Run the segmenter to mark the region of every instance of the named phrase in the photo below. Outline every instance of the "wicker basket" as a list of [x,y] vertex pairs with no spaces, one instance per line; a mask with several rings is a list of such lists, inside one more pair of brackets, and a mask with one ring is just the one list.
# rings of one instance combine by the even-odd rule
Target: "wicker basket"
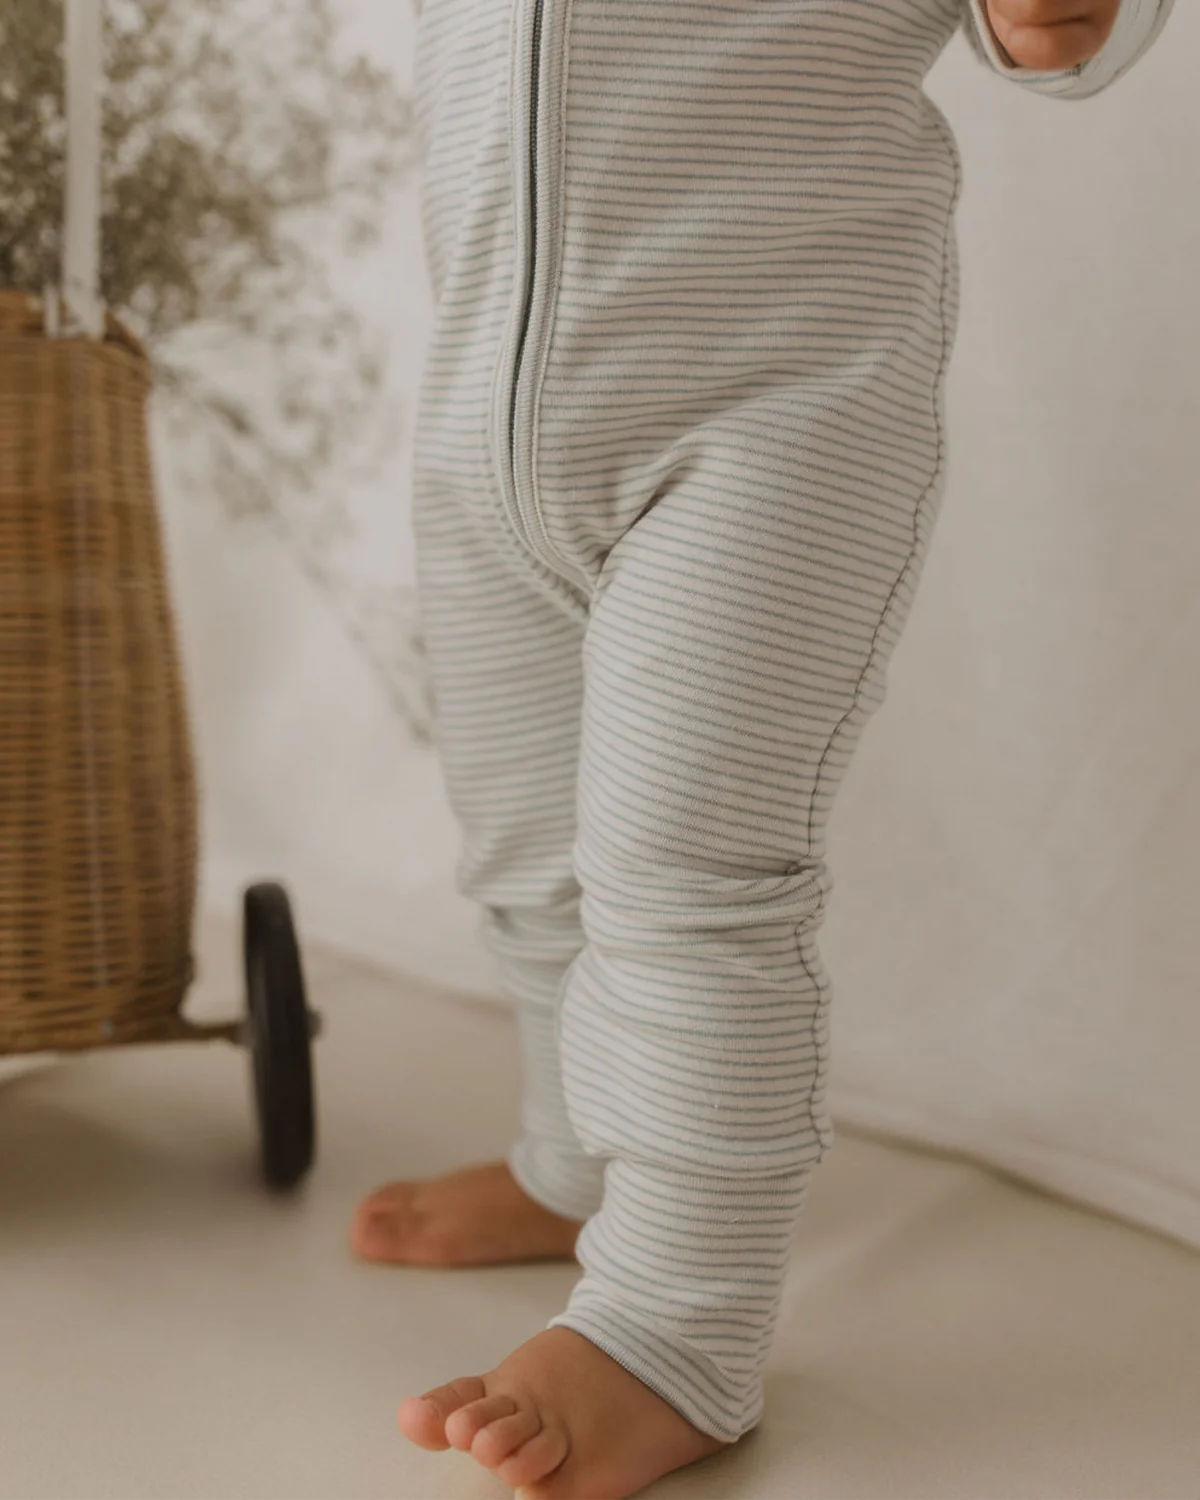
[[196,798],[191,748],[153,488],[146,427],[149,363],[138,341],[110,316],[105,339],[46,337],[39,301],[0,290],[0,854],[0,1055],[183,1038],[194,1031],[178,1012],[192,976],[190,945],[196,881]]

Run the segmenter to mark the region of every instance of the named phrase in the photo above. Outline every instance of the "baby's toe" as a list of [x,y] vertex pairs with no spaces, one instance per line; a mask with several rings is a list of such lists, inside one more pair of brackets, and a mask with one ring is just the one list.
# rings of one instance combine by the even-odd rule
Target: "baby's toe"
[[483,1382],[477,1375],[461,1378],[425,1393],[422,1397],[406,1399],[401,1405],[398,1416],[399,1425],[406,1437],[423,1447],[441,1451],[450,1446],[445,1431],[447,1418],[461,1407],[482,1398],[485,1394]]
[[453,1447],[465,1452],[470,1449],[477,1434],[483,1429],[503,1418],[509,1417],[517,1411],[517,1403],[508,1395],[496,1395],[473,1401],[451,1412],[445,1423],[445,1437]]
[[472,1457],[489,1469],[498,1469],[520,1447],[538,1434],[542,1426],[540,1416],[532,1407],[524,1407],[509,1415],[492,1422],[477,1433],[470,1449]]
[[350,1234],[351,1246],[360,1257],[370,1260],[389,1260],[396,1244],[402,1239],[412,1220],[411,1190],[400,1183],[380,1190],[359,1204],[352,1222]]
[[[506,1483],[517,1489],[534,1486],[562,1466],[571,1447],[566,1432],[559,1427],[544,1427],[496,1467],[497,1474]],[[531,1500],[537,1492],[531,1490]]]

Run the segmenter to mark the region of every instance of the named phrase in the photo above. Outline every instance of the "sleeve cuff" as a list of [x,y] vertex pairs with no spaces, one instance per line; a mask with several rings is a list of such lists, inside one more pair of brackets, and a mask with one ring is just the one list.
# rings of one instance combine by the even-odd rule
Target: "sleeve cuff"
[[1174,0],[1122,0],[1113,29],[1101,50],[1095,57],[1070,69],[1043,71],[1014,65],[992,31],[984,0],[965,0],[964,30],[973,51],[991,69],[1032,92],[1070,99],[1088,97],[1105,89],[1134,64],[1158,36],[1174,4]]

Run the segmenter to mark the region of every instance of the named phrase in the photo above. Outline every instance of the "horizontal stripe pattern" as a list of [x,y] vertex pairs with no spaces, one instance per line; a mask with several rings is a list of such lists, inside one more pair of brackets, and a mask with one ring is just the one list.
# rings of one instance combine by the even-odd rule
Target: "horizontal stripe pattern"
[[[863,726],[884,699],[886,675],[930,542],[945,471],[943,384],[959,307],[953,212],[962,179],[952,136],[921,84],[959,21],[956,0],[786,0],[680,6],[676,0],[545,0],[536,93],[532,86],[532,0],[426,0],[419,32],[418,117],[427,159],[423,215],[438,315],[422,383],[413,479],[418,578],[447,793],[464,835],[455,881],[481,908],[484,935],[518,1013],[523,1072],[522,1133],[508,1157],[517,1179],[546,1206],[587,1221],[577,1249],[585,1271],[554,1325],[576,1328],[709,1433],[732,1441],[757,1424],[787,1258],[813,1170],[833,1143],[825,1102],[831,987],[815,941],[832,887],[825,846],[828,815]],[[536,213],[526,153],[537,139]]]

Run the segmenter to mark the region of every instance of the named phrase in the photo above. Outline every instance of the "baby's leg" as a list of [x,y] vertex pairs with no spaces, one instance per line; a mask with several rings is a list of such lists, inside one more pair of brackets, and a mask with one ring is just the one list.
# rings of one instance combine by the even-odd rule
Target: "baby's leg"
[[738,1438],[757,1424],[788,1252],[812,1171],[832,1141],[824,1104],[830,988],[814,944],[829,887],[825,822],[860,729],[875,707],[929,539],[943,469],[941,385],[954,324],[953,148],[918,85],[954,25],[945,5],[804,7],[784,2],[702,9],[680,47],[680,8],[634,0],[563,6],[448,0],[425,8],[426,119],[434,169],[427,211],[441,330],[425,407],[425,448],[445,468],[478,476],[478,533],[588,582],[575,857],[585,948],[563,972],[560,1033],[567,1116],[580,1146],[607,1162],[603,1200],[577,1241],[584,1272],[564,1313],[490,1371],[453,1380],[401,1406],[402,1430],[427,1448],[459,1447],[535,1500],[616,1500]]
[[523,1076],[522,1132],[504,1161],[493,1161],[429,1181],[400,1181],[378,1190],[361,1205],[351,1234],[355,1248],[366,1258],[413,1264],[465,1265],[572,1256],[581,1224],[600,1204],[604,1163],[583,1154],[565,1112],[553,1012],[566,970],[582,946],[578,887],[572,869],[582,676],[582,617],[539,591],[526,566],[516,565],[497,543],[485,543],[451,496],[418,482],[414,514],[422,613],[437,708],[437,734],[447,794],[464,836],[456,876],[459,891],[482,904],[484,937],[496,960],[505,991],[515,1001]]
[[805,409],[800,388],[776,395],[777,411],[721,418],[726,459],[690,462],[612,550],[584,643],[585,688],[576,859],[587,944],[565,987],[561,1015],[564,1087],[571,1120],[585,1149],[610,1155],[603,1206],[583,1229],[576,1252],[585,1270],[564,1313],[549,1326],[580,1332],[673,1405],[698,1431],[732,1442],[758,1424],[763,1410],[763,1375],[781,1298],[785,1266],[813,1171],[833,1142],[825,1101],[831,986],[815,943],[833,881],[826,863],[826,819],[864,722],[884,698],[884,666],[912,593],[937,498],[932,469],[914,463],[909,491],[853,433],[863,415],[853,394]]
[[813,1170],[833,1141],[825,1104],[830,984],[814,941],[832,885],[825,859],[826,818],[863,725],[884,698],[884,669],[912,599],[941,491],[941,442],[914,402],[903,454],[883,455],[866,438],[875,394],[848,393],[811,404],[797,386],[769,416],[721,417],[727,459],[687,462],[608,555],[586,629],[576,862],[586,947],[567,973],[560,1012],[564,1086],[570,1119],[585,1150],[609,1157],[602,1207],[586,1222],[576,1249],[584,1270],[563,1313],[493,1370],[440,1387],[401,1408],[403,1430],[426,1447],[458,1446],[537,1500],[630,1496],[665,1472],[711,1454],[758,1424],[788,1255]]

